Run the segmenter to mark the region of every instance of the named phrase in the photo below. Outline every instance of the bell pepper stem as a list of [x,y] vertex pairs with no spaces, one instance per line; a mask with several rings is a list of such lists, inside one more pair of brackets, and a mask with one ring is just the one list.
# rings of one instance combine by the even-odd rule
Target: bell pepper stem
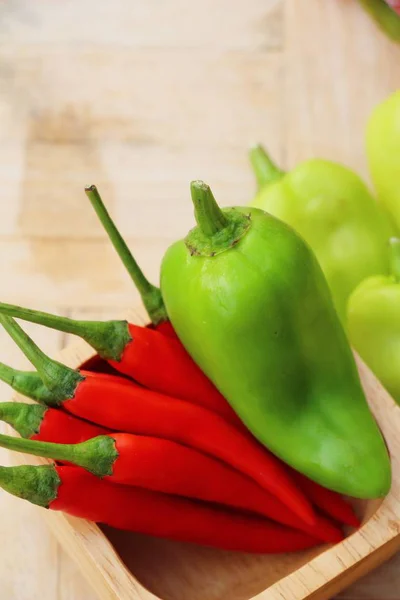
[[202,181],[193,181],[191,184],[191,195],[195,210],[196,221],[203,234],[211,237],[224,229],[228,226],[229,222],[227,218],[218,205],[209,186]]
[[390,268],[392,276],[395,278],[396,282],[400,282],[400,238],[393,237],[389,239],[390,251]]
[[46,387],[51,391],[54,396],[55,400],[61,403],[68,398],[73,398],[78,384],[84,379],[78,372],[48,357],[33,341],[24,331],[14,319],[0,314],[0,323],[8,333],[28,359],[34,365]]
[[153,324],[156,325],[168,319],[160,289],[149,282],[143,273],[126,243],[107,210],[103,201],[95,185],[90,185],[85,188],[85,192],[117,253],[129,274],[142,299],[144,305]]
[[379,28],[390,38],[394,41],[400,42],[400,16],[387,4],[385,0],[358,0],[362,6],[370,15],[375,21]]
[[79,336],[95,349],[100,356],[106,360],[111,360],[120,361],[126,346],[131,340],[127,321],[92,321],[76,320],[26,308],[10,304],[0,303],[0,314],[20,319],[48,327],[63,332]]
[[24,466],[0,467],[0,487],[9,493],[17,497],[27,500],[32,503],[43,507],[48,508],[52,501],[57,498],[58,491],[61,481],[57,473],[56,468],[52,465],[36,466],[26,465]]
[[17,431],[22,438],[30,438],[39,432],[45,414],[48,409],[47,407],[36,404],[28,404],[17,402],[5,402],[0,404],[0,420],[1,420],[7,423]]
[[249,156],[251,164],[255,174],[258,186],[260,188],[282,178],[285,173],[279,168],[266,151],[264,147],[260,145],[256,145],[250,149]]
[[192,181],[191,186],[191,195],[195,210],[195,217],[198,226],[192,229],[185,238],[185,244],[191,255],[213,257],[235,246],[251,227],[251,211],[244,213],[241,209],[233,208],[221,210],[216,201],[208,185],[201,181]]
[[114,439],[110,436],[99,436],[78,444],[61,444],[18,438],[0,434],[0,447],[14,451],[33,455],[64,462],[72,463],[85,469],[97,476],[102,477],[113,474],[113,465],[118,456]]

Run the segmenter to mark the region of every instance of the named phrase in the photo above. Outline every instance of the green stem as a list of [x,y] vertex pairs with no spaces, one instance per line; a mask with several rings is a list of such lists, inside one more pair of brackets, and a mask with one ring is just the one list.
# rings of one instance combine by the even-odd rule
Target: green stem
[[219,254],[235,247],[246,234],[251,227],[251,210],[235,208],[220,209],[208,185],[201,181],[192,181],[191,186],[191,193],[195,211],[195,215],[198,226],[192,229],[185,238],[185,244],[191,256],[200,256],[212,258]]
[[281,170],[271,158],[262,145],[256,145],[250,149],[249,155],[250,161],[256,177],[257,183],[259,188],[278,180],[282,178],[285,172]]
[[[23,372],[24,371],[19,371],[19,372],[15,369],[3,363],[0,363],[0,380],[2,381],[14,389],[14,384],[18,374]],[[19,390],[15,390],[18,391],[19,393]]]
[[0,403],[0,420],[1,420],[7,423],[12,427],[24,438],[30,438],[39,432],[44,416],[48,409],[47,407],[36,404],[26,404],[18,402],[6,402],[4,403]]
[[229,222],[223,212],[219,207],[209,186],[201,181],[191,181],[191,195],[195,210],[195,215],[197,223],[204,235],[211,237],[217,234],[228,226]]
[[19,452],[59,461],[71,463],[81,467],[100,477],[112,475],[114,463],[118,457],[114,439],[109,436],[99,436],[79,444],[61,444],[18,438],[0,434],[0,447]]
[[360,3],[375,21],[380,29],[390,38],[394,41],[400,42],[400,17],[388,5],[384,0],[359,0]]
[[395,278],[396,282],[400,282],[400,238],[393,237],[389,239],[390,253],[390,270],[393,277]]
[[0,303],[0,314],[20,319],[48,327],[63,332],[79,336],[92,346],[101,357],[106,360],[120,361],[127,344],[132,340],[127,322],[114,320],[105,322],[95,321],[76,320],[26,308],[10,304]]
[[44,384],[39,374],[33,371],[23,371],[14,369],[0,362],[0,380],[4,382],[17,392],[27,397],[47,405],[52,405],[54,402],[54,395]]
[[0,487],[9,493],[19,498],[27,500],[32,503],[43,507],[48,508],[53,500],[57,498],[59,488],[61,481],[54,465],[36,466],[30,466],[26,466],[4,467],[0,467]]
[[44,384],[51,392],[56,403],[61,403],[65,400],[74,397],[78,385],[84,378],[76,371],[50,358],[44,353],[12,318],[2,315],[0,315],[0,322],[25,355],[36,368]]
[[160,289],[149,282],[140,268],[122,236],[108,212],[95,185],[92,185],[85,188],[85,192],[116,251],[128,272],[135,286],[138,290],[140,294],[145,307],[153,324],[156,325],[168,319]]

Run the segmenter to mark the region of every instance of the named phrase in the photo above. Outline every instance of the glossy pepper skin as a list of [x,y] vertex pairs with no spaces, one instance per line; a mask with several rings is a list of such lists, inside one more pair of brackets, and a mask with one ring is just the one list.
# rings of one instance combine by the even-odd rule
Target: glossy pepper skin
[[134,487],[109,483],[77,467],[63,466],[28,466],[0,467],[0,487],[12,494],[40,506],[111,526],[119,529],[181,541],[190,542],[223,549],[257,553],[291,552],[315,546],[321,543],[307,534],[262,518],[257,518],[235,511],[226,511],[187,499]]
[[395,400],[400,404],[400,240],[393,238],[391,242],[392,258],[392,271],[390,276],[378,276],[369,278],[360,284],[350,297],[348,309],[348,316],[349,334],[352,345],[390,393]]
[[161,272],[161,288],[169,317],[182,342],[194,359],[222,393],[255,436],[274,453],[296,469],[328,488],[356,497],[369,498],[382,496],[388,492],[391,480],[390,463],[384,442],[366,403],[351,350],[334,308],[325,279],[311,250],[291,227],[258,209],[238,207],[220,211],[208,186],[201,182],[192,182],[192,194],[198,226],[183,240],[172,245],[164,256]]
[[390,226],[363,182],[356,174],[339,164],[325,160],[313,159],[300,163],[291,171],[285,174],[275,166],[262,147],[258,146],[251,150],[250,156],[257,178],[260,189],[251,205],[263,209],[292,226],[308,242],[315,254],[328,282],[338,314],[344,325],[348,297],[357,285],[368,276],[376,274],[388,273],[387,241],[391,234]]
[[400,89],[374,109],[367,126],[366,137],[367,153],[370,172],[377,193],[378,199],[391,218],[398,234],[400,230]]

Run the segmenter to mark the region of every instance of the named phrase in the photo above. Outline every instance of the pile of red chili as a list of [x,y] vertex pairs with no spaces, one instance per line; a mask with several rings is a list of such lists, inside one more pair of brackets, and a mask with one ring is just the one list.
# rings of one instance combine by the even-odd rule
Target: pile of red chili
[[[342,525],[359,526],[352,507],[339,495],[322,487],[291,470],[252,437],[225,400],[187,354],[168,321],[159,291],[147,281],[110,218],[95,188],[91,187],[86,192],[139,290],[152,322],[152,327],[143,327],[122,321],[97,322],[75,321],[6,304],[0,304],[0,321],[37,370],[23,373],[0,363],[0,377],[18,391],[41,404],[7,403],[0,405],[0,418],[15,428],[23,439],[0,435],[0,446],[52,459],[56,462],[47,466],[0,467],[0,485],[9,492],[42,506],[127,530],[225,549],[264,553],[290,552],[310,547],[324,542],[335,543],[343,538]],[[96,349],[99,359],[79,370],[73,370],[47,357],[25,333],[12,317],[24,319],[79,335]]]

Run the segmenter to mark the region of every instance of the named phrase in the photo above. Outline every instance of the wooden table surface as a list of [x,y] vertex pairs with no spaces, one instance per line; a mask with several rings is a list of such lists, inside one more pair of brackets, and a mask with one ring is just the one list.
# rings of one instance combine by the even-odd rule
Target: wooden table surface
[[[204,0],[200,2],[177,0],[63,0],[2,0],[0,4],[0,272],[2,299],[70,315],[92,317],[117,315],[136,300],[136,293],[87,203],[82,186],[95,181],[145,270],[156,281],[161,255],[171,240],[185,233],[193,221],[187,183],[197,177],[212,184],[216,197],[224,204],[246,203],[255,189],[246,154],[249,145],[261,140],[285,168],[313,155],[339,160],[367,176],[363,144],[363,127],[373,106],[400,86],[400,50],[382,36],[353,0]],[[42,523],[40,509],[0,492],[0,598],[6,600],[94,600],[94,595],[70,558],[66,556]],[[352,600],[400,600],[400,556],[341,595]],[[66,336],[33,326],[27,328],[46,351],[55,351],[67,342]],[[19,368],[27,365],[20,353],[0,331],[0,359]],[[7,453],[1,452],[0,463],[7,464]],[[9,398],[9,390],[2,386],[3,399]]]

